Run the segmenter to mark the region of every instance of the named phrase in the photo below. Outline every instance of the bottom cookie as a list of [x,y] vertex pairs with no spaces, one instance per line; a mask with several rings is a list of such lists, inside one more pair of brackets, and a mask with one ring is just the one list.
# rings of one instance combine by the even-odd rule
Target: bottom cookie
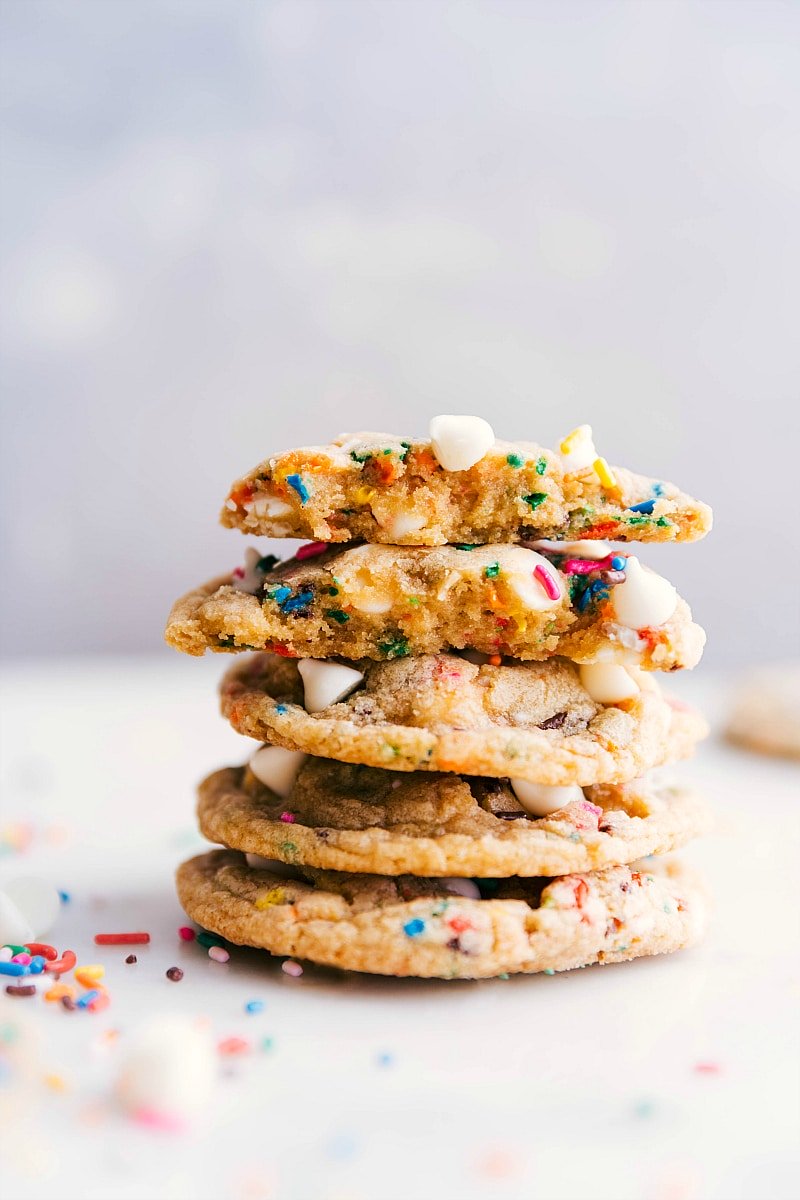
[[242,853],[224,850],[204,854],[181,865],[176,876],[179,899],[190,919],[232,942],[345,969],[384,975],[474,979],[506,974],[565,970],[675,951],[695,943],[704,932],[707,916],[706,893],[701,883],[675,861],[656,860],[552,879],[480,880],[480,898],[462,892],[479,890],[471,881],[350,874],[306,868],[293,879],[266,867],[251,866]]

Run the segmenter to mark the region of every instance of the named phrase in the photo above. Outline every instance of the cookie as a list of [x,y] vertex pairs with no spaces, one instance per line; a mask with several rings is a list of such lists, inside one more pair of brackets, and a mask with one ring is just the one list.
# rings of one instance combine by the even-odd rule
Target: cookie
[[579,668],[565,660],[481,667],[455,655],[439,654],[377,662],[365,659],[348,665],[360,687],[344,700],[325,707],[311,706],[303,686],[302,663],[273,654],[256,654],[237,661],[222,679],[221,710],[237,731],[264,742],[326,758],[403,771],[424,770],[521,779],[548,785],[613,783],[642,776],[652,765],[689,756],[696,741],[708,733],[703,719],[691,709],[665,700],[651,676],[641,672],[632,697],[615,705],[595,702],[579,679]]
[[530,442],[494,442],[468,469],[448,470],[436,456],[436,443],[426,439],[402,440],[393,435],[358,433],[342,435],[329,445],[295,449],[268,458],[232,486],[221,515],[222,523],[248,534],[339,542],[355,540],[401,545],[439,545],[447,543],[493,543],[539,538],[605,539],[643,542],[694,541],[704,536],[711,527],[711,510],[670,484],[609,466],[596,454],[589,434],[576,449],[556,454]]
[[519,802],[508,780],[427,773],[404,774],[310,757],[303,764],[286,799],[262,784],[247,767],[229,768],[211,774],[199,787],[198,814],[201,833],[212,842],[288,863],[338,871],[429,876],[553,876],[605,867],[672,850],[709,829],[709,813],[702,800],[690,791],[640,779],[624,785],[597,785],[545,817],[532,817]]
[[[516,545],[423,548],[362,545],[346,549],[306,546],[300,557],[281,563],[250,550],[247,567],[197,588],[175,602],[167,624],[166,640],[178,650],[197,655],[210,650],[275,649],[296,657],[386,658],[402,647],[412,655],[467,648],[490,655],[500,654],[522,660],[542,660],[558,654],[582,663],[611,658],[635,663],[646,669],[673,670],[695,666],[701,655],[706,635],[691,619],[690,609],[669,584],[666,607],[637,609],[632,617],[617,614],[616,598],[667,582],[650,572],[636,574],[626,555],[613,554],[604,544],[585,544],[591,550],[609,551],[599,559],[543,553]],[[639,628],[631,623],[654,618]]]
[[729,739],[761,754],[800,758],[800,663],[788,662],[763,668],[752,673],[740,686],[726,732]]
[[702,885],[675,863],[651,862],[559,877],[553,881],[531,880],[486,881],[482,886],[487,898],[475,899],[452,893],[447,881],[404,876],[356,875],[306,869],[297,880],[249,865],[242,854],[223,850],[204,854],[183,864],[176,873],[179,899],[189,918],[229,941],[340,968],[384,975],[474,979],[516,972],[557,971],[675,951],[697,942],[706,925],[707,903]]

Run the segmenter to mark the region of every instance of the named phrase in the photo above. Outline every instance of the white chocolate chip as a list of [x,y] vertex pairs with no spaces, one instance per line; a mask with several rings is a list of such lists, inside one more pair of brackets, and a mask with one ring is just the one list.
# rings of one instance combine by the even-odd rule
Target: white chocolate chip
[[568,435],[561,444],[560,453],[565,472],[570,473],[580,471],[592,466],[598,456],[593,441],[592,429],[590,425],[585,424],[578,427]]
[[442,415],[433,418],[430,424],[430,436],[433,453],[443,468],[449,471],[462,471],[470,468],[483,458],[495,442],[495,435],[490,425],[483,418],[461,415]]
[[298,668],[304,684],[304,705],[307,712],[312,713],[318,712],[340,701],[355,689],[364,679],[363,673],[351,667],[335,662],[312,659],[306,659],[298,661]]
[[533,550],[543,552],[593,560],[598,560],[604,558],[613,551],[609,542],[588,539],[581,541],[556,541],[544,539],[523,543]]
[[562,808],[570,802],[584,799],[583,790],[576,785],[556,786],[547,786],[524,780],[510,779],[511,786],[520,804],[532,816],[543,817]]
[[37,938],[32,925],[14,901],[4,892],[0,892],[0,944],[17,945],[24,945]]
[[[502,571],[500,576],[520,598],[528,609],[539,611],[545,611],[559,605],[565,593],[560,578],[550,562],[542,556],[531,550],[517,546],[511,546],[504,549]],[[552,599],[534,573],[538,566],[547,574],[558,594]]]
[[26,876],[8,880],[4,886],[5,895],[19,910],[32,928],[34,937],[40,938],[51,930],[58,918],[61,903],[58,891],[49,881],[37,876]]
[[244,567],[233,573],[231,581],[233,587],[237,590],[253,594],[259,590],[264,580],[264,572],[256,568],[262,557],[257,549],[250,547],[245,552],[245,562]]
[[291,506],[278,496],[265,492],[261,492],[256,494],[244,504],[245,511],[251,513],[260,518],[264,517],[273,518],[287,516],[292,512]]
[[624,666],[608,662],[595,662],[579,666],[580,682],[592,699],[601,704],[615,704],[639,694],[639,687]]
[[478,886],[471,878],[451,877],[442,877],[437,882],[449,893],[472,899],[481,899],[481,894]]
[[[335,581],[344,601],[358,611],[370,614],[379,614],[387,612],[392,608],[393,602],[391,595],[377,584],[369,564],[370,552],[374,547],[362,546],[344,552],[337,561],[335,569]],[[379,565],[383,564],[379,556]]]
[[632,629],[638,629],[661,625],[674,614],[677,604],[677,591],[667,580],[651,571],[645,571],[635,556],[627,557],[625,580],[611,588],[611,602],[616,619],[619,623]]
[[299,751],[292,751],[278,746],[263,746],[252,755],[248,764],[251,771],[258,780],[282,799],[287,799],[291,792],[297,775],[307,756]]
[[403,511],[379,515],[378,506],[373,504],[373,514],[378,524],[393,538],[399,540],[422,529],[428,519],[426,515],[420,515],[410,511]]
[[182,1122],[200,1113],[211,1100],[217,1081],[217,1057],[210,1032],[203,1023],[181,1016],[161,1016],[152,1021],[134,1037],[116,1083],[116,1094],[123,1107],[134,1117],[139,1113],[155,1114],[167,1120]]

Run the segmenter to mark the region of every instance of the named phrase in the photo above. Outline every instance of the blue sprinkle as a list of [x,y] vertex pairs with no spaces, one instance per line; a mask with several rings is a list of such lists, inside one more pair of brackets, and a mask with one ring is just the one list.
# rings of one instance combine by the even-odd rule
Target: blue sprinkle
[[276,713],[280,715],[285,714],[288,710],[287,705],[280,703],[276,706]]
[[310,496],[310,491],[299,474],[294,474],[286,476],[286,481],[297,493],[303,505],[306,504]]
[[611,568],[618,571],[626,569],[627,560],[625,557],[617,555],[611,559]]
[[254,1014],[262,1012],[265,1006],[263,1001],[259,1000],[251,1000],[245,1004],[245,1011],[249,1014]]
[[30,972],[28,964],[0,961],[0,974],[15,976],[28,975]]
[[389,1052],[384,1051],[377,1056],[377,1065],[381,1067],[386,1067],[394,1065],[394,1055]]
[[655,499],[650,499],[629,507],[629,511],[648,515],[652,514],[655,504]]
[[289,613],[307,607],[313,599],[313,592],[309,590],[297,594],[296,596],[286,599],[279,603],[279,607],[283,613]]
[[76,1007],[85,1008],[93,1001],[99,997],[101,993],[98,989],[92,989],[81,996],[76,1003]]
[[284,601],[291,596],[291,588],[285,585],[283,585],[270,592],[270,596],[279,606]]
[[425,927],[425,922],[419,918],[415,918],[404,924],[403,929],[405,933],[408,937],[416,937],[424,931]]
[[585,611],[591,599],[591,588],[587,586],[581,593],[578,598],[576,606],[581,613]]
[[62,904],[66,904],[70,902],[71,898],[70,894],[65,891],[59,891],[60,900]]
[[45,965],[45,958],[39,954],[31,957],[31,961],[29,967],[31,974],[40,974],[43,972]]
[[653,494],[657,497],[661,497],[664,493],[664,483],[658,482],[653,485]]

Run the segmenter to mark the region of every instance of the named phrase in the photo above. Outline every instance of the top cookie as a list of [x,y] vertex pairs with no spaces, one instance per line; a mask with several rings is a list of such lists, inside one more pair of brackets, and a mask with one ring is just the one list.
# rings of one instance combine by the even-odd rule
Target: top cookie
[[[247,534],[341,542],[356,540],[403,545],[477,544],[547,538],[654,542],[698,540],[711,528],[711,510],[670,484],[609,466],[596,454],[587,425],[565,438],[559,454],[529,442],[508,443],[493,439],[491,431],[482,445],[458,459],[446,438],[403,440],[395,436],[372,433],[343,434],[330,445],[296,449],[270,457],[233,485],[221,515],[222,523]],[[468,466],[453,470],[452,462],[467,462],[477,452],[481,455]],[[431,427],[436,432],[436,421],[478,421],[474,418],[436,418]]]

